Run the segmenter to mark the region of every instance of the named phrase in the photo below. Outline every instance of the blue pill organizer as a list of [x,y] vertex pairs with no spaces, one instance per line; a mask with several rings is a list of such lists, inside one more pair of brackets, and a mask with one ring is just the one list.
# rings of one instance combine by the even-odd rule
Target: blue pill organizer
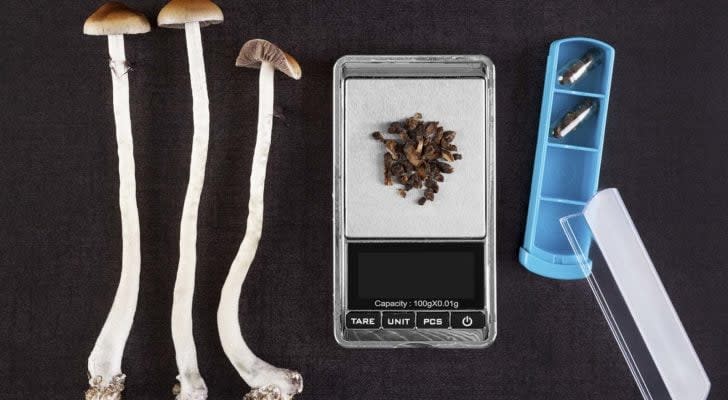
[[[524,242],[519,253],[519,261],[528,270],[539,275],[556,279],[580,279],[586,277],[562,230],[559,219],[568,215],[580,213],[587,202],[597,191],[615,51],[610,45],[594,39],[578,37],[554,41],[550,47],[546,71],[527,221]],[[573,84],[564,82],[562,75],[569,66],[582,61],[585,56],[599,54]],[[552,135],[557,126],[568,125],[563,121],[572,122],[563,138]],[[589,232],[579,232],[580,242],[589,243]],[[588,112],[577,116],[575,110],[585,110],[589,105],[593,106]]]

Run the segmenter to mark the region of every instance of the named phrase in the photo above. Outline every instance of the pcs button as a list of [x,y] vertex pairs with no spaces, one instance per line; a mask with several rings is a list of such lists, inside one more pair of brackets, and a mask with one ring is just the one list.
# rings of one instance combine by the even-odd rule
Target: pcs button
[[449,326],[449,312],[417,312],[417,328],[422,329],[447,329]]

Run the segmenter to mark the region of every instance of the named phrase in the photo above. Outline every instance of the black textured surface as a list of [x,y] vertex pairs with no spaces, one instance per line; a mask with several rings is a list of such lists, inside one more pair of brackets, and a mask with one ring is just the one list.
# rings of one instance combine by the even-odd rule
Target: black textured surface
[[[212,131],[207,174],[200,212],[198,286],[195,307],[195,329],[202,371],[214,399],[239,399],[246,388],[222,353],[216,331],[215,312],[224,276],[244,233],[249,175],[256,125],[257,74],[233,66],[239,48],[248,38],[263,37],[276,42],[299,59],[304,74],[300,83],[278,76],[276,102],[285,109],[286,123],[276,121],[268,175],[263,239],[241,301],[244,334],[253,349],[267,361],[301,370],[306,383],[301,399],[636,399],[640,396],[584,282],[555,282],[529,274],[515,260],[523,233],[548,43],[565,36],[586,35],[605,40],[617,49],[601,185],[619,187],[713,384],[711,399],[728,399],[728,268],[726,192],[728,103],[728,7],[718,3],[695,6],[682,2],[590,2],[440,1],[239,2],[219,0],[227,21],[203,31],[212,113]],[[483,53],[494,59],[497,71],[499,337],[491,348],[479,351],[392,350],[345,350],[337,346],[331,333],[331,67],[339,56],[359,53]],[[85,389],[86,359],[111,304],[119,273],[121,243],[117,198],[118,181],[106,39],[81,35],[82,22],[101,2],[63,2],[6,0],[0,22],[0,399],[80,399]],[[156,28],[152,33],[127,39],[127,54],[135,66],[130,79],[143,250],[143,278],[138,312],[126,351],[124,370],[129,375],[126,399],[168,399],[176,372],[169,321],[180,215],[187,176],[191,138],[191,103],[183,32]],[[164,2],[137,0],[128,4],[154,17]]]

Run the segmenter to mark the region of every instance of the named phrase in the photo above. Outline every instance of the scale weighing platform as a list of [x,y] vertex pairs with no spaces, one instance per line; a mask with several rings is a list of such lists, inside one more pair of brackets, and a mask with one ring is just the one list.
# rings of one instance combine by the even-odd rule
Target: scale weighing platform
[[[495,73],[493,63],[485,56],[345,56],[334,66],[334,332],[337,342],[346,347],[485,347],[492,343],[496,335],[495,268],[495,134],[494,113]],[[384,186],[383,145],[371,137],[374,131],[385,132],[392,121],[400,121],[420,112],[424,121],[439,121],[441,126],[458,134],[454,141],[463,158],[451,163],[456,171],[447,174],[434,201],[418,206],[419,190],[413,189],[404,199],[397,195],[398,185]]]

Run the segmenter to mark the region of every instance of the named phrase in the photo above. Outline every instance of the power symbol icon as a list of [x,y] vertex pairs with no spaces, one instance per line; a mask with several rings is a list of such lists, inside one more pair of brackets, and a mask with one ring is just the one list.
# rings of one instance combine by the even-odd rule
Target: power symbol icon
[[455,329],[480,329],[484,328],[485,324],[485,317],[484,313],[480,312],[451,312],[451,327]]

